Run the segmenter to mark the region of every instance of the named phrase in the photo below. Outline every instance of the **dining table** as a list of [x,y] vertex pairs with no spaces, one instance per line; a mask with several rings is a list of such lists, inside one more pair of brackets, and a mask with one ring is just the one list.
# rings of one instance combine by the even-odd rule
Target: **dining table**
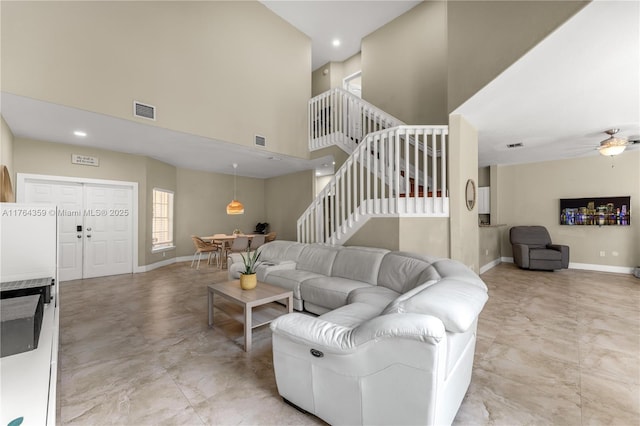
[[221,244],[222,248],[223,261],[220,264],[222,268],[223,264],[226,268],[227,258],[228,252],[234,240],[239,237],[247,237],[250,245],[252,238],[257,234],[213,234],[215,235],[199,237],[203,239],[203,240]]

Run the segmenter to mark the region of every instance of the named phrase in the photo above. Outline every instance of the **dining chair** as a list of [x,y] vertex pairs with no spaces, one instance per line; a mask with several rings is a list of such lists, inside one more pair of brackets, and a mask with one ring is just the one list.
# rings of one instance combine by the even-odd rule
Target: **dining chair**
[[276,238],[276,232],[269,232],[265,237],[265,242],[267,243],[275,240]]
[[266,239],[266,235],[254,235],[251,241],[250,246],[250,250],[253,251],[255,250],[265,243]]
[[229,252],[241,252],[246,251],[249,246],[249,238],[245,236],[237,236],[233,241],[229,249]]
[[249,238],[245,236],[239,236],[234,238],[231,244],[225,247],[224,256],[224,261],[223,259],[224,266],[221,268],[226,268],[228,261],[228,257],[231,253],[238,252],[243,252],[247,250],[249,246]]
[[193,267],[196,259],[196,255],[198,255],[198,260],[197,264],[196,269],[199,269],[200,262],[202,253],[208,253],[208,264],[212,263],[211,262],[211,257],[215,254],[217,261],[218,265],[220,265],[221,260],[220,256],[221,252],[221,246],[214,242],[209,242],[205,241],[201,238],[196,236],[191,236],[193,242],[196,249],[192,260],[191,267]]

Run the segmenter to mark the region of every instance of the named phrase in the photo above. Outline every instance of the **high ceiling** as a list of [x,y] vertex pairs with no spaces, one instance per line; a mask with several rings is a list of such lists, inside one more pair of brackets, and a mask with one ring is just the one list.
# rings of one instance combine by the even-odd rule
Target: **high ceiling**
[[[419,4],[422,0],[416,1],[397,0],[391,1],[297,1],[261,0],[263,4],[309,37],[312,43],[312,69],[315,70],[330,61],[341,62],[359,52],[362,39],[387,23]],[[333,46],[333,40],[340,40],[340,46]]]
[[[604,137],[603,130],[618,126],[621,136],[640,135],[640,44],[639,29],[640,3],[636,1],[593,1],[454,112],[465,116],[479,131],[479,165],[523,163],[598,154],[595,148]],[[330,157],[312,161],[287,157],[228,143],[3,93],[2,98],[2,114],[14,133],[18,137],[89,146],[148,156],[179,167],[233,174],[231,164],[241,158],[244,166],[238,169],[238,175],[266,178],[318,167],[326,171],[332,169]],[[414,6],[417,2],[387,1],[362,2],[356,1],[332,2],[316,1],[284,2],[264,1],[266,5],[304,32],[312,33],[314,68],[330,61],[340,61],[359,51],[361,37]],[[93,135],[82,140],[74,137],[68,129],[76,129],[79,122]],[[327,41],[341,36],[341,49],[327,50]],[[524,143],[524,148],[507,149],[506,144]],[[349,32],[343,29],[357,24],[359,32]]]
[[[634,137],[640,134],[640,1],[593,1],[456,110],[473,124],[479,130],[479,166],[525,163],[598,154],[596,148],[607,136],[604,131],[611,128],[620,128],[619,136]],[[507,144],[523,143],[524,147],[509,149]]]

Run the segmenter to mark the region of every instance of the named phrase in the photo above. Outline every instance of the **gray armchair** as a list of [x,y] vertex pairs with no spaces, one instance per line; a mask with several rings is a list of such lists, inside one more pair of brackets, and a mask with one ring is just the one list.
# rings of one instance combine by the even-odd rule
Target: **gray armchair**
[[551,238],[546,228],[542,226],[515,226],[510,229],[510,241],[512,245],[514,262],[519,267],[525,269],[550,270],[567,269],[569,264],[569,247],[565,245],[552,244]]

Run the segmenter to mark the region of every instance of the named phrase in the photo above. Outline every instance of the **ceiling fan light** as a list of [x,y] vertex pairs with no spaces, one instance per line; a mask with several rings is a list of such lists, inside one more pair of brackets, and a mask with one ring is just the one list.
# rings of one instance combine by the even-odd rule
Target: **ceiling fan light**
[[604,156],[615,156],[620,154],[625,151],[626,145],[613,145],[609,144],[607,145],[602,145],[597,149],[599,149],[599,153]]

